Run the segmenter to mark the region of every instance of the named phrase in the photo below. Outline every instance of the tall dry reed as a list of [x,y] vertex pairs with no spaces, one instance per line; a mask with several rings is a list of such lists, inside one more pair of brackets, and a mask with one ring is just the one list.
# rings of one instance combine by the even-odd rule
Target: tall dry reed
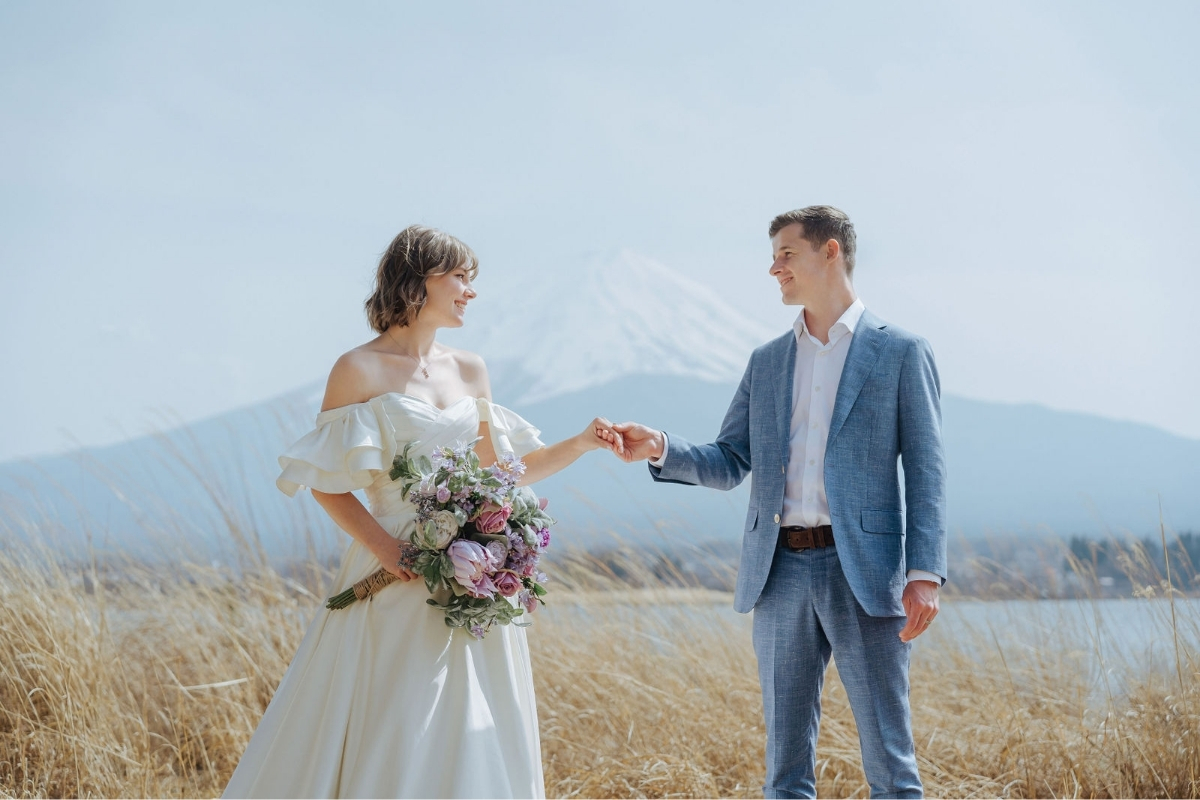
[[[156,567],[127,558],[67,569],[50,550],[8,546],[0,555],[0,791],[13,796],[209,796],[221,792],[319,602],[328,572],[316,564],[285,574],[260,563],[241,576],[195,562]],[[1173,629],[1165,605],[1130,599],[1152,611],[1139,617],[1161,627],[1166,662],[1149,663],[1105,644],[1121,632],[1080,622],[1079,603],[983,604],[974,622],[937,625],[917,643],[912,668],[914,722],[922,773],[931,796],[1195,797],[1200,773],[1200,683],[1197,666],[1195,605],[1180,604]],[[625,570],[583,556],[557,564],[555,591],[531,632],[548,795],[555,796],[757,796],[761,790],[764,734],[748,618],[730,613],[727,594],[678,586],[682,581],[633,559]],[[824,796],[865,796],[853,718],[834,668],[826,685],[819,755],[819,792]],[[1146,582],[1140,594],[1163,593],[1165,585]]]

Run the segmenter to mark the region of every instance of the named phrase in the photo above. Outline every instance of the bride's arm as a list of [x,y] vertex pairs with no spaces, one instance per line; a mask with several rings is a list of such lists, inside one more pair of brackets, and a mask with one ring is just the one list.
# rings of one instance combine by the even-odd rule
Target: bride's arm
[[[613,430],[610,421],[598,417],[583,432],[560,442],[540,448],[525,455],[522,460],[527,468],[520,484],[527,485],[557,473],[571,464],[585,453],[593,449],[606,448],[623,455],[623,441],[619,433]],[[475,354],[463,352],[458,354],[460,373],[471,394],[492,401],[490,383],[485,363],[482,358]],[[478,433],[480,440],[476,446],[476,452],[484,465],[494,463],[497,456],[493,446],[490,428],[487,422],[481,422]]]
[[313,489],[312,494],[314,498],[339,527],[358,541],[381,562],[383,567],[402,580],[414,579],[417,575],[396,565],[401,555],[400,541],[388,534],[371,515],[358,498],[351,493],[329,494]]
[[[417,575],[396,565],[401,554],[399,541],[385,531],[353,493],[329,494],[312,488],[312,496],[340,528],[359,542],[380,561],[383,567],[402,580],[414,579]],[[373,393],[371,362],[356,350],[339,357],[329,377],[321,410],[340,407],[361,401]]]
[[[519,484],[524,485],[532,483],[554,474],[568,466],[588,451],[602,448],[614,450],[619,455],[623,453],[623,442],[619,434],[613,432],[610,421],[597,417],[583,432],[560,442],[540,448],[525,455],[523,459],[527,470]],[[611,443],[603,437],[606,432],[615,439]]]

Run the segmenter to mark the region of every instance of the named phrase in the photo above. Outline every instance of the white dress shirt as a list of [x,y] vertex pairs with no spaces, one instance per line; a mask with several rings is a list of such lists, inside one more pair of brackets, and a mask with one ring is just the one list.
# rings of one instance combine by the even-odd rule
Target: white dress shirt
[[[832,524],[825,490],[824,469],[827,441],[835,400],[854,331],[866,307],[861,299],[856,299],[829,330],[828,343],[822,343],[807,330],[802,306],[794,325],[797,347],[793,384],[789,452],[781,526],[812,527]],[[941,577],[921,570],[908,570],[907,581],[928,580],[940,585]],[[664,435],[664,449],[661,458],[650,463],[660,467],[667,457],[668,440]]]
[[861,300],[857,298],[830,329],[827,344],[823,344],[806,329],[803,305],[793,326],[797,342],[793,383],[789,453],[781,526],[812,527],[831,524],[824,480],[824,464],[828,434],[839,384],[855,328],[866,308]]

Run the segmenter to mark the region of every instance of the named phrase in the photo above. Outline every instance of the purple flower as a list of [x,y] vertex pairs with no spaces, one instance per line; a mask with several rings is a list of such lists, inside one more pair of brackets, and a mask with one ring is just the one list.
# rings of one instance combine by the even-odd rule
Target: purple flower
[[478,543],[464,539],[459,539],[452,542],[446,551],[454,567],[454,577],[463,587],[469,587],[481,578],[486,576],[487,567],[493,562],[493,556]]
[[528,613],[532,614],[536,610],[538,603],[536,596],[532,592],[526,591],[522,591],[519,596],[518,599],[520,603]]
[[436,491],[436,498],[439,503],[447,503],[450,499],[451,493],[448,487],[444,486],[439,486]]
[[491,571],[498,569],[505,563],[508,555],[508,550],[503,543],[496,541],[489,541],[484,547],[492,557],[493,566]]
[[474,638],[478,639],[482,639],[486,632],[485,628],[477,624],[470,627],[469,631]]
[[538,532],[540,541],[540,547],[544,549],[550,544],[550,533],[549,529],[543,528]]
[[496,586],[491,576],[485,574],[472,583],[464,586],[468,594],[479,599],[490,599],[494,598],[498,591]]
[[473,597],[488,599],[495,596],[497,589],[489,574],[500,568],[504,559],[497,559],[495,555],[477,543],[469,540],[457,539],[446,550],[454,567],[454,579]]

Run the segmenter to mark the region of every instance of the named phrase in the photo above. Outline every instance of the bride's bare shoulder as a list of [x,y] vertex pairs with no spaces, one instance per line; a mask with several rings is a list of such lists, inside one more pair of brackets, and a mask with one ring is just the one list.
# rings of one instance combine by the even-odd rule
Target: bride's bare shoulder
[[447,355],[454,360],[462,380],[471,396],[492,399],[489,377],[485,361],[482,357],[474,352],[446,347]]
[[322,410],[327,410],[366,401],[378,395],[382,371],[381,354],[368,343],[355,348],[339,357],[332,368],[327,381]]

